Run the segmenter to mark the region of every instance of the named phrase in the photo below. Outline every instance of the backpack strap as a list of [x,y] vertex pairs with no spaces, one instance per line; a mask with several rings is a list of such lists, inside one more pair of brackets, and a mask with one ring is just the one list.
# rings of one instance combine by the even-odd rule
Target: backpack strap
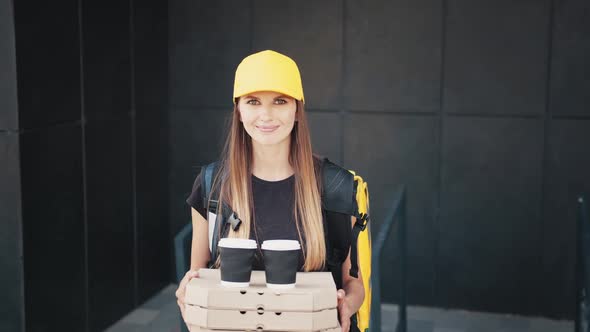
[[[224,204],[220,207],[219,200],[219,192],[218,188],[212,188],[213,184],[213,180],[219,171],[219,162],[214,162],[203,167],[202,186],[203,203],[205,207],[207,207],[208,212],[213,213],[216,217],[213,225],[209,225],[210,231],[210,265],[217,261],[218,251],[217,245],[220,235],[224,232],[226,224],[229,223],[233,230],[237,230],[240,226],[241,222],[236,213],[231,210],[228,205]],[[218,213],[222,206],[221,214]]]
[[[358,237],[360,233],[366,229],[369,220],[368,209],[368,192],[367,185],[361,177],[350,171],[338,166],[325,158],[322,164],[322,192],[323,208],[329,211],[337,212],[356,217],[356,221],[352,230],[352,236],[350,249],[351,253],[351,267],[349,272],[351,276],[358,278]],[[345,227],[349,227],[347,223]]]
[[201,187],[202,189],[203,206],[210,207],[209,203],[214,203],[214,210],[217,211],[217,200],[210,200],[211,188],[214,174],[217,169],[217,161],[207,165],[202,168],[202,174],[203,174]]
[[220,231],[224,224],[225,219],[223,215],[218,214],[219,207],[218,202],[219,195],[218,191],[212,191],[213,180],[219,170],[219,166],[218,162],[214,162],[207,165],[202,168],[202,182],[201,186],[203,201],[203,206],[205,206],[208,214],[212,213],[216,216],[214,221],[209,219],[209,222],[214,222],[214,225],[209,225],[210,231],[209,233],[211,237],[210,248],[210,264],[213,264],[217,259],[218,250],[217,249],[217,244],[219,239]]
[[354,215],[354,211],[355,207],[353,203],[353,198],[355,194],[354,189],[354,176],[347,170],[333,163],[328,158],[323,158],[322,167],[321,171],[322,175],[322,200],[323,208],[329,211],[341,213],[349,215]]

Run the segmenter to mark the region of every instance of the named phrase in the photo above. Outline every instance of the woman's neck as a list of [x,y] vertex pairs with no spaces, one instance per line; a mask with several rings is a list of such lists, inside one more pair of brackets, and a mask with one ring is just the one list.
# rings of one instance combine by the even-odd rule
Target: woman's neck
[[280,144],[272,145],[260,145],[253,142],[253,160],[252,171],[253,175],[261,179],[269,181],[278,181],[289,177],[295,172],[289,162],[289,157],[290,143],[288,139]]

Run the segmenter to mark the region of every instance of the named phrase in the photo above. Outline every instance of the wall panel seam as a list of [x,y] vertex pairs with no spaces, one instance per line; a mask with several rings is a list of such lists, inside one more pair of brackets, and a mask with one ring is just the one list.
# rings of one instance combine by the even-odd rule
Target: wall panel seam
[[[539,252],[541,253],[538,258],[539,269],[543,270],[543,265],[545,260],[543,248],[543,244],[545,239],[545,225],[543,209],[546,200],[545,189],[547,185],[545,178],[546,173],[549,162],[549,158],[548,153],[550,129],[552,114],[550,105],[551,95],[551,77],[552,55],[553,33],[554,0],[548,0],[547,23],[546,34],[547,42],[546,47],[547,51],[546,58],[545,106],[542,116],[543,125],[542,130],[541,162],[540,177],[539,217],[538,238]],[[543,288],[537,290],[537,294],[546,294]],[[545,304],[545,298],[541,298],[541,303]]]
[[447,32],[446,26],[447,18],[447,1],[441,0],[441,27],[440,44],[441,48],[440,53],[440,74],[439,97],[438,128],[438,155],[434,165],[437,172],[437,189],[436,210],[434,214],[433,233],[434,231],[433,259],[434,269],[433,267],[432,294],[432,299],[435,305],[441,305],[442,303],[439,298],[438,282],[438,278],[440,267],[439,257],[440,237],[440,219],[442,187],[442,174],[443,152],[443,135],[445,114],[444,109],[444,97],[445,67],[446,38]]
[[130,76],[130,104],[131,108],[130,112],[131,122],[131,146],[132,204],[133,240],[133,262],[134,266],[133,285],[133,300],[134,306],[139,306],[139,254],[139,233],[138,213],[137,202],[137,150],[136,127],[136,102],[135,93],[136,89],[135,82],[135,49],[134,10],[134,0],[129,0],[129,36]]
[[347,106],[344,100],[344,83],[347,78],[346,63],[347,59],[346,52],[346,44],[347,24],[346,26],[347,11],[346,0],[341,0],[341,62],[340,66],[341,74],[338,90],[338,99],[339,109],[338,113],[339,139],[339,160],[342,165],[344,165],[344,157],[345,149],[344,145],[345,141],[345,120],[347,116]]
[[80,113],[81,119],[79,123],[81,127],[82,169],[82,192],[83,200],[82,198],[84,249],[84,331],[90,331],[89,312],[89,305],[90,301],[89,296],[89,264],[88,259],[89,255],[88,240],[88,213],[87,209],[88,205],[87,198],[87,188],[86,145],[86,134],[85,130],[86,124],[85,107],[84,64],[83,21],[83,9],[82,0],[77,0],[78,10],[79,56],[80,82]]

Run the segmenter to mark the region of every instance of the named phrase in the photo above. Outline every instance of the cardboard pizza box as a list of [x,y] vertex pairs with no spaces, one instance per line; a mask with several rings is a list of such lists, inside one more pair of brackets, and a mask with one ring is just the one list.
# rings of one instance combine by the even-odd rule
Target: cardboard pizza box
[[[189,331],[192,332],[247,332],[247,330],[214,330],[198,327],[200,326],[193,325],[189,325]],[[338,325],[337,327],[329,329],[318,331],[319,332],[341,332],[341,327]],[[277,331],[267,331],[270,332],[279,332]],[[306,331],[296,331],[299,332],[308,332]],[[251,331],[254,332],[259,332],[257,331]]]
[[337,327],[338,326],[337,309],[330,309],[314,312],[297,312],[247,311],[235,309],[231,310],[208,309],[197,306],[187,305],[185,311],[185,319],[188,324],[215,330],[225,329],[230,330],[269,331],[320,331]]
[[233,288],[225,287],[220,284],[220,273],[218,269],[199,269],[199,278],[193,278],[186,287],[185,304],[211,309],[239,309],[245,311],[252,311],[263,310],[277,312],[313,312],[337,308],[337,300],[336,287],[330,272],[298,272],[296,278],[296,284],[294,288],[281,290],[266,288],[264,271],[252,271],[250,286],[246,288]]

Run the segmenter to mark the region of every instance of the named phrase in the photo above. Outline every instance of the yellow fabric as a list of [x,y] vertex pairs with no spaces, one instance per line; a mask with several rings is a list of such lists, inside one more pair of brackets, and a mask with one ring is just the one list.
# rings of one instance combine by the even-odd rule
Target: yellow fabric
[[233,99],[235,104],[236,98],[258,91],[272,91],[281,93],[292,97],[303,102],[304,99],[301,76],[296,63],[290,58],[277,52],[270,50],[266,50],[261,52],[255,53],[244,58],[237,68],[235,74]]
[[[371,286],[370,282],[371,276],[371,243],[370,226],[367,219],[364,223],[367,223],[367,228],[363,231],[359,233],[357,241],[358,259],[359,268],[362,277],[365,294],[364,300],[360,308],[357,313],[357,324],[361,332],[365,332],[369,328],[371,304]],[[361,217],[368,218],[369,216],[369,195],[367,183],[358,175],[354,171],[350,171],[354,176],[354,180],[357,186],[356,195],[356,200],[358,209],[358,213]]]
[[369,328],[369,324],[371,307],[371,286],[370,282],[371,274],[371,240],[369,228],[369,224],[365,231],[359,233],[358,242],[359,267],[363,280],[363,284],[365,292],[365,298],[357,314],[357,321],[360,331],[364,331]]
[[350,171],[354,176],[354,180],[357,185],[356,199],[357,203],[358,209],[359,214],[363,215],[367,215],[368,212],[369,196],[367,183],[358,175],[354,171]]

